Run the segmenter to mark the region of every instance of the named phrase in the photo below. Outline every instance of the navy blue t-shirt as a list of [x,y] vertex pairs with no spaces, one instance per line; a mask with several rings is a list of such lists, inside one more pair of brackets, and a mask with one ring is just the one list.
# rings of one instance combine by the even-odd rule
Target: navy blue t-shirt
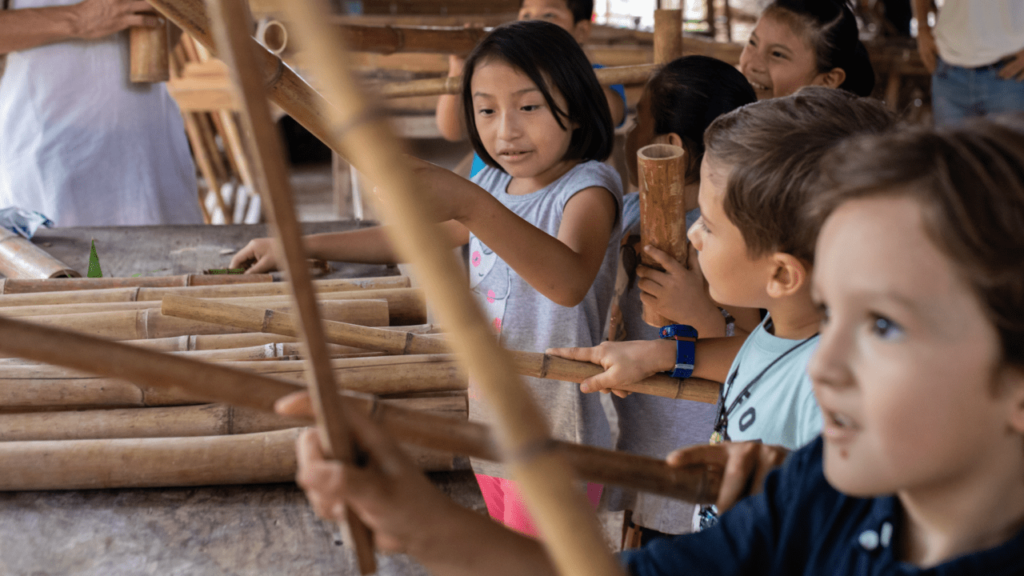
[[1024,574],[1024,530],[999,547],[957,558],[925,571],[895,558],[893,541],[900,528],[900,504],[895,497],[864,499],[847,496],[830,487],[823,474],[821,437],[791,455],[784,466],[768,475],[763,494],[743,500],[722,516],[717,526],[699,533],[655,540],[640,550],[623,553],[621,559],[634,576],[677,575],[739,575],[820,576],[916,575],[943,576],[966,575],[1005,576]]

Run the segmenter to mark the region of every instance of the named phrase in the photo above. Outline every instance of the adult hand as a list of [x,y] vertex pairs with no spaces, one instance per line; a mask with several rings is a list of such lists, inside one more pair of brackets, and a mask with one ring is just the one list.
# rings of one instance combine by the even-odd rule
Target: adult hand
[[246,274],[252,274],[263,273],[278,269],[277,259],[274,249],[274,242],[272,238],[260,238],[252,240],[232,257],[229,268],[241,268],[247,261],[255,260],[255,263],[248,267],[245,271]]
[[762,491],[765,478],[769,472],[783,463],[789,451],[781,446],[769,445],[758,442],[726,442],[713,445],[696,445],[674,451],[667,458],[667,463],[675,468],[695,464],[716,465],[724,467],[723,477],[716,504],[720,513],[726,511],[742,498],[758,494]]
[[999,71],[1000,78],[1007,79],[1014,79],[1019,82],[1024,81],[1024,48],[1022,50],[1012,55],[1009,60],[1005,63]]
[[580,390],[584,393],[599,391],[613,393],[623,398],[629,393],[620,389],[624,385],[632,384],[660,372],[672,369],[675,363],[676,345],[674,340],[604,342],[598,346],[587,348],[560,348],[548,349],[545,353],[568,359],[587,362],[601,365],[606,371],[584,380],[580,383]]
[[931,30],[927,25],[919,26],[917,40],[918,50],[923,63],[929,73],[934,73],[937,65],[938,53],[937,45]]
[[680,324],[686,324],[696,327],[701,338],[721,337],[725,335],[725,321],[720,311],[707,294],[705,281],[698,262],[697,253],[692,244],[688,243],[689,256],[686,264],[680,263],[667,253],[653,246],[648,245],[643,248],[646,253],[657,261],[665,270],[664,272],[642,265],[637,267],[637,285],[642,292],[640,297],[645,309],[651,309],[661,316]]
[[82,39],[91,40],[105,37],[133,26],[154,27],[164,24],[163,18],[156,15],[151,5],[144,0],[85,0],[78,4],[74,5],[76,18],[75,27],[75,36]]
[[[346,506],[351,506],[356,515],[365,522],[374,534],[376,548],[385,551],[414,553],[427,544],[420,544],[432,534],[429,526],[448,517],[454,504],[434,488],[423,474],[394,441],[376,424],[360,411],[352,410],[347,416],[351,424],[350,429],[367,458],[366,466],[358,467],[325,460],[318,433],[312,429],[304,432],[296,442],[298,469],[296,481],[304,490],[316,514],[325,519],[342,522],[346,516]],[[308,392],[298,392],[280,399],[274,408],[281,415],[312,417],[313,413]]]

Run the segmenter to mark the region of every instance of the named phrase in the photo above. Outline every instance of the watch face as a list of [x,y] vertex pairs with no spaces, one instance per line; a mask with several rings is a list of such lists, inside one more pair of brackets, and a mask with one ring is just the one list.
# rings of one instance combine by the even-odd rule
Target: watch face
[[660,333],[661,338],[692,338],[696,339],[698,335],[697,331],[692,326],[676,324],[662,327]]

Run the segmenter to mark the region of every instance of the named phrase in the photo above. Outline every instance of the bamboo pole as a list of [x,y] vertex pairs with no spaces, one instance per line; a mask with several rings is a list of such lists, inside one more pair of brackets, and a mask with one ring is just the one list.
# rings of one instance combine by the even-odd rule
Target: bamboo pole
[[409,26],[368,26],[353,24],[340,24],[339,28],[347,44],[352,51],[377,53],[387,55],[399,52],[441,53],[463,55],[470,53],[489,32],[482,28]]
[[[239,435],[178,438],[165,438],[0,442],[0,458],[4,463],[4,474],[0,476],[0,491],[176,487],[189,486],[249,484],[293,481],[297,470],[295,443],[302,429],[293,428],[286,430]],[[453,466],[451,455],[431,453],[418,450],[411,456],[425,470],[451,470]]]
[[[246,130],[248,149],[252,154],[252,173],[255,185],[268,209],[268,215],[278,254],[284,254],[284,267],[289,276],[303,342],[307,351],[306,360],[309,379],[309,390],[324,451],[327,457],[348,464],[354,464],[358,457],[358,449],[348,428],[345,403],[337,393],[329,356],[325,344],[316,296],[306,263],[307,256],[291,195],[289,174],[282,160],[284,155],[278,131],[271,118],[263,78],[258,77],[258,56],[246,26],[247,6],[243,0],[214,0],[209,3],[214,34],[222,59],[228,67],[240,98],[240,119]],[[343,528],[354,551],[362,574],[370,574],[376,571],[372,532],[349,508]]]
[[45,279],[63,277],[76,277],[80,274],[47,253],[30,241],[0,226],[0,273],[8,278],[19,279]]
[[[667,253],[678,261],[686,263],[688,253],[685,196],[687,160],[684,148],[667,144],[652,144],[637,150],[637,163],[639,175],[641,226],[641,246],[651,245]],[[647,324],[659,327],[674,323],[644,306],[642,318]],[[643,265],[659,270],[664,269],[656,260],[641,250],[640,256]]]
[[[267,412],[273,412],[273,405],[279,398],[303,388],[279,379],[242,371],[225,366],[204,363],[92,337],[38,326],[15,320],[0,318],[0,351],[30,359],[105,376],[143,383],[148,389]],[[722,470],[709,467],[671,468],[662,460],[575,445],[570,443],[553,442],[552,449],[563,455],[584,481],[613,484],[696,502],[713,502],[717,494]],[[503,456],[487,426],[412,410],[405,410],[362,394],[342,391],[355,408],[363,410],[404,443],[500,462]]]
[[683,56],[683,43],[682,28],[683,24],[682,9],[655,9],[654,14],[654,64],[663,65]]
[[[461,90],[462,76],[456,77],[433,78],[403,82],[393,82],[382,85],[375,91],[377,96],[384,98],[397,98],[417,96],[429,96],[447,94],[458,94]],[[616,84],[633,85],[640,85],[645,83],[652,73],[658,69],[658,65],[648,64],[640,65],[602,68],[594,70],[600,85],[607,86]]]
[[[268,283],[246,283],[221,285],[167,286],[116,286],[77,290],[72,287],[62,290],[43,290],[0,295],[0,306],[16,306],[108,302],[159,301],[167,294],[178,294],[201,298],[231,298],[265,296],[285,296],[289,293],[286,283]],[[314,281],[318,293],[408,288],[410,284],[409,277],[396,276],[377,278],[330,279]],[[81,281],[109,279],[74,279],[70,284]],[[53,279],[42,282],[62,283],[62,279]],[[62,285],[69,286],[69,282]]]
[[[260,331],[290,336],[294,334],[294,322],[285,314],[226,304],[215,305],[206,301],[177,296],[169,296],[163,300],[162,310],[165,315],[187,319],[201,318],[212,323],[224,323],[249,332]],[[451,349],[445,341],[435,336],[421,335],[328,321],[324,323],[324,336],[329,343],[382,351],[391,354],[434,354],[447,352]],[[510,351],[517,373],[524,375],[579,383],[585,379],[603,372],[603,368],[594,364],[569,360],[539,353],[520,351]],[[716,404],[721,384],[696,378],[683,380],[657,375],[635,383],[622,386],[621,390],[675,399],[682,399]]]
[[134,83],[152,83],[167,82],[170,77],[169,59],[170,55],[169,38],[169,25],[164,22],[156,27],[146,27],[138,26],[129,28],[129,80]]
[[0,279],[0,295],[27,293],[78,290],[88,290],[102,288],[147,287],[180,287],[248,283],[275,282],[281,278],[276,274],[184,274],[173,276],[111,278],[52,278],[43,280],[33,279]]
[[423,216],[432,212],[424,196],[417,194],[415,181],[400,154],[401,146],[388,124],[370,109],[348,71],[348,55],[338,35],[324,20],[325,4],[311,1],[298,1],[282,3],[311,54],[318,78],[323,78],[325,90],[338,108],[331,110],[332,128],[337,137],[351,143],[348,161],[378,186],[388,209],[385,214],[392,240],[400,256],[417,266],[424,288],[443,325],[451,332],[450,346],[466,364],[479,390],[495,411],[497,445],[532,514],[558,572],[591,576],[620,575],[623,570],[608,552],[602,532],[584,495],[579,491],[571,468],[562,456],[546,447],[552,442],[546,420],[531,398],[530,393],[516,375],[511,357],[502,350],[469,291],[459,263],[443,241],[438,226],[427,221]]

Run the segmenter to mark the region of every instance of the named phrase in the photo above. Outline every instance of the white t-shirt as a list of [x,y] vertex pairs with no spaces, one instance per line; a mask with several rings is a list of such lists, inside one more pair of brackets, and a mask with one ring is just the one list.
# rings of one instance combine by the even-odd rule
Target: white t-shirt
[[947,63],[962,67],[977,67],[990,65],[1009,55],[1024,49],[1024,0],[945,0],[939,12],[934,34],[941,58]]

